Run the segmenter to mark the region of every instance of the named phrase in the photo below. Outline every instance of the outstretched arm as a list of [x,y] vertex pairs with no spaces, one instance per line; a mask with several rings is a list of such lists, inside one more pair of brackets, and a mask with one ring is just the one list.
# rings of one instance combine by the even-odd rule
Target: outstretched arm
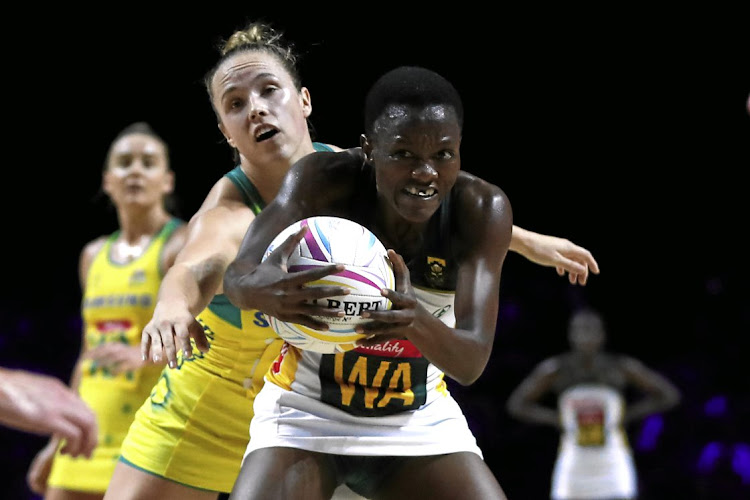
[[90,456],[98,441],[96,417],[92,410],[80,399],[76,393],[55,377],[18,370],[11,370],[0,368],[0,423],[19,430],[45,435],[54,435],[66,440],[62,452],[75,456]]
[[159,363],[164,355],[169,368],[177,367],[177,351],[181,349],[185,358],[191,358],[193,351],[192,339],[200,351],[207,352],[210,347],[202,327],[195,318],[210,302],[214,295],[220,292],[225,269],[236,253],[243,235],[253,218],[253,212],[243,203],[225,201],[220,205],[200,212],[193,216],[188,226],[189,232],[187,242],[178,255],[174,264],[165,275],[159,289],[158,299],[152,318],[142,331],[141,354],[144,360],[149,359]]
[[510,249],[537,264],[547,267],[555,267],[559,276],[564,276],[567,272],[570,283],[583,285],[587,283],[589,272],[599,274],[599,265],[589,250],[574,243],[567,239],[533,232],[514,225]]
[[293,234],[263,261],[264,253],[273,239],[293,222],[314,215],[337,215],[336,211],[325,207],[338,206],[337,200],[348,197],[355,188],[352,179],[361,164],[361,153],[357,150],[346,150],[338,153],[322,152],[311,154],[299,160],[291,167],[277,196],[258,215],[245,234],[235,258],[228,267],[224,275],[223,284],[225,296],[239,309],[256,309],[284,321],[292,321],[315,329],[327,329],[326,323],[314,319],[313,315],[331,315],[331,310],[323,306],[316,306],[308,302],[317,299],[349,293],[343,286],[305,286],[308,282],[318,280],[327,275],[341,271],[341,267],[333,265],[292,273],[287,272],[286,260],[295,246],[305,234],[305,227]]

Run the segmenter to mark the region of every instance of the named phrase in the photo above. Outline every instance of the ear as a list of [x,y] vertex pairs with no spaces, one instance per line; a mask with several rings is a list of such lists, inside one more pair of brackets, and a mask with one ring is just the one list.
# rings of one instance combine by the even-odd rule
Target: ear
[[102,191],[108,195],[111,199],[112,185],[111,177],[112,176],[108,175],[108,171],[105,170],[103,174],[102,175],[102,181],[101,185]]
[[299,94],[300,94],[301,103],[303,111],[304,117],[307,118],[311,115],[312,111],[311,98],[309,90],[306,87],[302,87]]
[[163,185],[163,192],[165,195],[173,192],[175,185],[175,176],[174,172],[170,168],[166,173]]
[[222,134],[225,138],[228,144],[233,147],[236,147],[231,137],[227,132],[222,122],[219,122],[217,125]]
[[365,156],[365,162],[369,164],[373,163],[372,156],[373,146],[365,134],[361,134],[360,139],[360,145]]

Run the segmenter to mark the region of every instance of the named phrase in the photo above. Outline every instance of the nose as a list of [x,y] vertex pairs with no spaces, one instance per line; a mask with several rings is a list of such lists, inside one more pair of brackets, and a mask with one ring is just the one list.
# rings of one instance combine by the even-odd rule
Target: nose
[[411,173],[412,178],[418,181],[423,182],[428,182],[434,179],[438,176],[437,170],[432,166],[431,162],[427,161],[424,161],[414,168]]
[[261,99],[256,96],[250,96],[249,101],[249,116],[252,121],[267,114],[267,110],[264,103],[262,99]]
[[135,158],[131,163],[130,165],[129,172],[142,173],[146,171],[146,167],[143,159],[137,158]]

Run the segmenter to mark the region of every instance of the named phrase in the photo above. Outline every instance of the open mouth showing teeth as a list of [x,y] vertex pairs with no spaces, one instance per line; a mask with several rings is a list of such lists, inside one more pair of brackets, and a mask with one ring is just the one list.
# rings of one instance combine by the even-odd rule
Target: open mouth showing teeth
[[273,129],[266,131],[257,135],[256,136],[256,140],[257,142],[261,142],[270,138],[274,136],[278,133],[278,131],[274,129]]
[[421,188],[409,187],[404,190],[409,194],[424,198],[428,198],[436,194],[435,188]]

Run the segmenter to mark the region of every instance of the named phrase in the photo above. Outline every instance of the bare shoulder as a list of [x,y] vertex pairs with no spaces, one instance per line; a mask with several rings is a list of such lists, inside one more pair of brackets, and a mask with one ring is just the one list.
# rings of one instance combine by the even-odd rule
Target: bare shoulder
[[484,210],[488,209],[493,210],[500,209],[504,211],[510,209],[510,203],[508,198],[504,191],[498,186],[465,171],[460,171],[454,187],[462,204],[472,205]]
[[95,257],[103,248],[107,240],[108,236],[106,235],[102,235],[86,243],[80,253],[79,258],[78,270],[79,272],[79,282],[83,290],[85,287],[85,283],[89,268]]
[[243,200],[240,192],[233,182],[226,177],[222,176],[212,187],[199,208],[193,216],[193,218],[210,209],[220,206],[234,207],[235,206],[246,206]]
[[334,152],[328,152],[324,151],[308,154],[293,164],[285,179],[277,199],[289,201],[314,193],[318,203],[324,204],[348,195],[355,189],[364,164],[364,157],[360,148],[352,148]]
[[508,248],[512,234],[513,216],[510,202],[504,191],[499,187],[467,172],[460,171],[453,189],[453,198],[457,215],[463,223],[458,225],[458,230],[461,240],[466,242],[470,247],[474,244],[484,247]]
[[100,250],[102,249],[106,242],[108,237],[107,235],[102,235],[86,243],[81,251],[80,256],[80,262],[89,264]]
[[621,354],[616,355],[616,360],[620,367],[629,373],[638,373],[650,371],[650,369],[641,361],[633,357],[627,355]]
[[556,375],[559,371],[561,367],[561,358],[555,356],[546,359],[542,361],[536,366],[535,371],[536,375],[542,377],[546,377]]
[[300,165],[305,168],[313,167],[314,168],[348,168],[361,166],[364,160],[364,155],[360,147],[344,149],[337,148],[333,151],[320,151],[309,154],[301,159],[296,164]]
[[203,240],[219,238],[240,241],[244,235],[250,223],[256,217],[251,209],[242,201],[225,198],[216,204],[199,211],[191,218],[187,228],[187,237],[189,241],[199,239]]
[[344,149],[332,144],[324,143],[320,143],[322,144],[329,148],[333,151],[335,152],[339,152],[344,151]]

